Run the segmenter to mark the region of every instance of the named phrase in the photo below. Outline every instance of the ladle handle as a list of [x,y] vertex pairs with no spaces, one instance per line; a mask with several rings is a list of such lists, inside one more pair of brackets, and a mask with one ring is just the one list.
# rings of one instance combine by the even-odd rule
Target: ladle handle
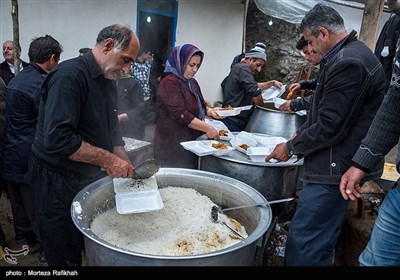
[[260,206],[266,206],[272,204],[284,202],[287,202],[292,200],[295,198],[291,197],[293,198],[288,198],[277,200],[270,201],[266,203],[260,203],[248,205],[237,206],[223,209],[221,211],[223,212],[237,209],[253,207]]

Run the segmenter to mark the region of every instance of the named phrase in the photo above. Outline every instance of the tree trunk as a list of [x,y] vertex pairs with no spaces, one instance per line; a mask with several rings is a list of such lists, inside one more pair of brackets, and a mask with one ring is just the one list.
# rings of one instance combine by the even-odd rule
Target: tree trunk
[[246,30],[247,16],[248,10],[249,0],[245,0],[244,7],[244,13],[243,26],[242,49],[242,53],[245,53],[246,51]]
[[15,75],[18,75],[20,71],[20,66],[21,62],[20,59],[21,49],[19,41],[19,30],[18,9],[18,1],[16,0],[12,0],[12,7],[11,11],[13,27],[13,41],[14,59],[14,63]]
[[360,30],[360,34],[359,39],[362,41],[373,51],[375,50],[375,47],[378,33],[380,20],[382,15],[385,0],[366,0],[365,3],[364,11],[362,20],[362,24]]

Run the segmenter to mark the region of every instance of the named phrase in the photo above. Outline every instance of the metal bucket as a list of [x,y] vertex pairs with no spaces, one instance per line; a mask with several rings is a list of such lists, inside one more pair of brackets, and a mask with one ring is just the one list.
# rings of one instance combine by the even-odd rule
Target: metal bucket
[[[249,236],[241,242],[225,249],[205,254],[188,256],[169,256],[151,255],[120,249],[96,236],[90,229],[91,222],[98,214],[115,207],[115,196],[111,178],[106,177],[87,186],[77,194],[71,207],[71,215],[74,223],[80,231],[84,234],[86,262],[88,266],[247,266],[256,265],[260,254],[264,252],[265,243],[269,236],[272,217],[270,206],[240,209],[232,211],[230,215],[239,221],[245,228]],[[267,202],[264,196],[254,189],[242,182],[219,174],[197,170],[169,168],[161,168],[155,177],[159,188],[170,186],[193,188],[212,199],[216,204],[226,207]]]
[[250,132],[268,134],[266,135],[280,136],[285,138],[290,139],[295,131],[306,121],[307,116],[300,116],[294,113],[282,112],[276,109],[260,107],[261,106],[255,106],[254,110],[248,123],[244,131]]

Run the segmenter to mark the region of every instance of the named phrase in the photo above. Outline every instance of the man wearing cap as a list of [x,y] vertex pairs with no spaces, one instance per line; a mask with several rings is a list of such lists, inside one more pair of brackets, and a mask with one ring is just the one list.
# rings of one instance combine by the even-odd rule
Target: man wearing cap
[[[264,104],[261,92],[273,86],[280,88],[282,87],[282,83],[275,80],[257,83],[254,75],[258,72],[260,72],[266,61],[265,44],[258,42],[255,47],[245,54],[244,60],[234,65],[231,70],[227,78],[226,83],[223,89],[223,102],[222,107],[229,107],[227,106],[238,107],[252,105],[256,105],[264,107]],[[243,131],[245,128],[249,120],[253,110],[243,110],[239,115],[232,117],[227,117],[220,120],[227,126],[230,131]]]

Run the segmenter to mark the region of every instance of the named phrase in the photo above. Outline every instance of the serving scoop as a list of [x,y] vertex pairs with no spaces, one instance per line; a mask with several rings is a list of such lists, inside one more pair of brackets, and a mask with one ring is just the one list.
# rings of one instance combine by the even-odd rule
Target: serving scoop
[[293,200],[295,198],[291,197],[293,198],[288,198],[277,200],[270,201],[265,203],[261,203],[245,205],[237,206],[223,209],[219,206],[214,205],[211,210],[211,217],[212,221],[216,223],[219,222],[219,214],[224,212],[232,210],[245,208],[262,206],[266,206],[272,204],[286,202]]
[[132,177],[132,179],[138,180],[139,179],[147,179],[154,175],[156,173],[157,173],[160,167],[160,166],[157,160],[153,159],[152,159],[145,161],[137,166],[136,168],[135,166],[134,174]]

